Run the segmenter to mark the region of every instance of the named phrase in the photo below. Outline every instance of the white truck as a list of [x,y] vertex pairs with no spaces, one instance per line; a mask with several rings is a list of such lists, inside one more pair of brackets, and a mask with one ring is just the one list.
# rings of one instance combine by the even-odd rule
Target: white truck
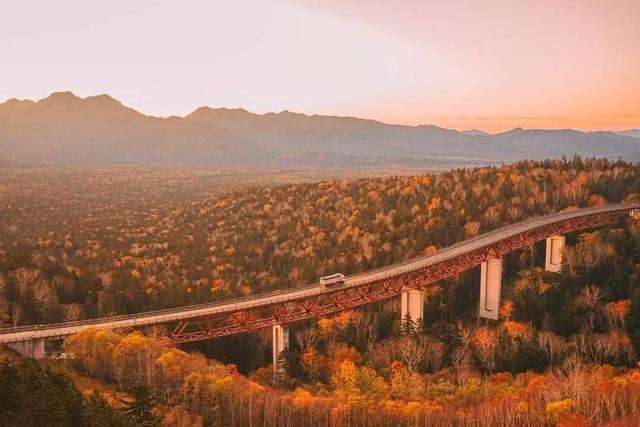
[[328,287],[332,287],[332,286],[341,284],[345,282],[345,278],[344,274],[340,273],[330,275],[321,277],[319,281],[320,281],[320,285],[322,289],[324,289]]

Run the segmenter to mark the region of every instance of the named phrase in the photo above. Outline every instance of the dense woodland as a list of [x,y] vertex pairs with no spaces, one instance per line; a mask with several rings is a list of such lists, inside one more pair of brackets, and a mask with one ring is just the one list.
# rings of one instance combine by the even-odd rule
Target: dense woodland
[[[544,250],[542,243],[506,256],[500,322],[477,320],[478,272],[472,270],[428,288],[422,326],[399,318],[397,301],[389,301],[292,327],[290,349],[279,357],[288,374],[272,380],[269,334],[265,332],[190,345],[181,349],[162,347],[153,337],[138,333],[89,330],[68,339],[63,346],[70,367],[123,391],[146,389],[157,406],[148,423],[155,423],[159,407],[180,407],[185,418],[208,425],[452,425],[590,425],[609,421],[631,426],[640,419],[640,371],[636,369],[640,345],[640,224],[626,218],[603,228],[569,235],[562,274],[543,272]],[[77,188],[88,188],[87,182],[40,180],[31,197],[17,198],[15,183],[3,185],[0,224],[0,302],[5,324],[29,324],[125,313],[244,295],[309,283],[324,273],[351,273],[427,253],[474,235],[538,214],[576,207],[637,199],[640,187],[640,164],[578,159],[531,162],[418,176],[335,180],[309,184],[242,186],[235,191],[213,191],[188,200],[178,198],[164,205],[140,206],[140,189],[103,185],[100,196],[76,190],[73,202],[62,196]]]
[[230,292],[215,292],[215,283],[203,288],[202,281],[215,280],[207,270],[213,270],[208,254],[201,260],[193,242],[194,225],[183,221],[182,214],[196,208],[204,200],[216,199],[239,189],[299,182],[334,175],[352,179],[371,173],[389,174],[389,171],[327,169],[318,171],[302,168],[298,170],[219,168],[159,169],[149,168],[116,167],[112,168],[80,169],[53,168],[49,169],[0,170],[0,326],[45,323],[111,315],[209,300],[227,296]]
[[[130,395],[125,395],[125,399],[118,399],[115,393],[105,393],[106,387],[99,385],[101,390],[80,386],[75,382],[87,382],[87,380],[59,366],[23,359],[12,352],[0,349],[0,426],[7,427],[40,425],[45,426],[119,427],[155,426],[161,418],[158,405],[148,388],[140,386],[132,387]],[[171,409],[163,409],[167,420],[171,419],[172,413]],[[95,381],[89,381],[89,385],[96,385]],[[183,416],[184,421],[190,419]]]

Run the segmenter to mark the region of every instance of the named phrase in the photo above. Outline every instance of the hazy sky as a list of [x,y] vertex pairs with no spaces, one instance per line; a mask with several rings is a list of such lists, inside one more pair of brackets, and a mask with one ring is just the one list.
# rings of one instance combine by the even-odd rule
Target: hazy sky
[[184,115],[202,105],[246,108],[259,113],[286,109],[307,113],[350,115],[406,124],[431,123],[454,128],[478,128],[497,132],[517,126],[530,127],[597,129],[640,128],[640,0],[484,0],[450,1],[301,0],[165,1],[19,0],[4,3],[0,15],[0,101],[13,97],[39,99],[54,91],[69,90],[83,97],[104,92],[149,115]]

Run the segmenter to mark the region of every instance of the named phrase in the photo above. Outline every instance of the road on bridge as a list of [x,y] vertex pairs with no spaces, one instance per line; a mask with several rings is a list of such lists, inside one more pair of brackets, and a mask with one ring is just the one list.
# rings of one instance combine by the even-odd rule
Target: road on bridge
[[[44,325],[34,325],[0,329],[0,343],[20,342],[41,339],[63,338],[78,332],[87,327],[106,328],[110,329],[139,327],[149,325],[182,322],[192,319],[198,319],[259,310],[263,308],[286,304],[293,301],[311,300],[340,291],[355,290],[386,280],[421,271],[465,255],[496,247],[501,243],[518,236],[524,236],[537,230],[551,230],[554,225],[591,218],[603,218],[603,216],[631,212],[637,215],[640,203],[624,203],[596,207],[577,209],[569,212],[561,212],[533,218],[503,227],[466,240],[440,250],[433,254],[420,256],[406,261],[348,276],[344,284],[337,289],[333,288],[324,289],[317,283],[241,298],[222,301],[113,317]],[[213,337],[252,330],[270,326],[279,319],[275,316],[267,321],[257,322],[247,327],[233,329],[228,327],[217,334],[208,333],[202,337]],[[378,298],[365,299],[357,304],[340,306],[336,304],[333,309],[312,311],[297,319],[308,318],[389,297],[391,293]],[[604,222],[580,223],[574,229],[587,228]],[[522,244],[530,244],[529,240],[523,239]],[[478,263],[470,263],[468,268]],[[396,294],[402,290],[395,289]],[[540,240],[540,235],[534,241]]]

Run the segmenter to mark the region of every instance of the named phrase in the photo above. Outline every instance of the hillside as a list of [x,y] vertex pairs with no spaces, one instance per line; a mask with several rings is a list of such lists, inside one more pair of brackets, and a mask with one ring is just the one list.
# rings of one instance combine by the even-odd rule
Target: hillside
[[36,102],[12,99],[0,105],[0,148],[6,161],[89,166],[115,164],[160,165],[253,165],[386,166],[395,165],[436,167],[498,163],[526,158],[541,159],[575,155],[631,159],[640,159],[640,140],[637,135],[608,132],[582,132],[571,130],[532,130],[516,129],[493,136],[476,130],[460,132],[431,125],[417,126],[403,126],[356,118],[299,114],[286,111],[261,115],[238,109],[201,107],[185,117],[159,118],[145,115],[125,106],[108,95],[91,96],[83,99],[68,92],[58,92]]
[[637,165],[577,160],[570,162],[524,162],[499,168],[465,169],[434,175],[330,181],[310,184],[269,185],[283,182],[277,179],[249,181],[250,177],[236,177],[202,171],[120,169],[18,172],[4,175],[0,201],[0,282],[7,285],[0,297],[0,322],[24,324],[41,323],[169,307],[295,286],[315,281],[320,275],[340,271],[347,274],[397,261],[462,240],[473,233],[487,231],[498,226],[570,206],[588,204],[591,194],[615,202],[638,190],[640,173]]
[[[624,218],[605,227],[567,235],[566,263],[560,274],[544,272],[544,243],[510,253],[504,260],[503,290],[499,321],[477,320],[479,269],[474,269],[428,287],[422,326],[399,318],[398,299],[376,303],[329,317],[290,325],[290,347],[276,362],[287,367],[287,374],[272,378],[270,329],[172,348],[162,345],[153,336],[168,332],[159,326],[142,332],[85,330],[65,341],[66,365],[125,393],[142,387],[152,395],[162,413],[207,425],[431,425],[490,426],[499,418],[507,425],[636,425],[640,415],[640,371],[636,368],[640,346],[640,225]],[[40,323],[108,315],[213,300],[304,284],[327,272],[356,272],[424,253],[514,221],[575,206],[595,205],[639,197],[640,165],[578,158],[569,161],[521,162],[496,168],[459,169],[440,174],[283,184],[279,181],[244,187],[237,181],[156,169],[53,170],[5,172],[0,193],[0,322],[7,324]],[[17,369],[49,378],[49,373],[33,366],[6,367],[5,379]],[[69,388],[74,403],[108,409]],[[24,392],[11,408],[29,409],[29,393]],[[43,408],[55,406],[58,400],[39,394]]]

